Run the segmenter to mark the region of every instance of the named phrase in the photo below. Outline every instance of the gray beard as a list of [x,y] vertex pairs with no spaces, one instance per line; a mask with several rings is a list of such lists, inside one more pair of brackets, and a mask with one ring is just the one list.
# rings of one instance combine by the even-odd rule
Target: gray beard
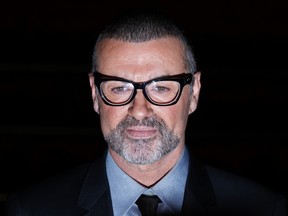
[[[177,147],[180,142],[180,138],[174,134],[174,132],[170,130],[162,119],[158,120],[154,117],[146,118],[139,121],[132,117],[128,116],[128,117],[120,122],[117,127],[104,137],[107,143],[110,148],[129,162],[135,164],[150,164],[159,160],[171,152]],[[137,139],[132,138],[127,136],[125,132],[126,129],[132,126],[143,126],[157,128],[160,134],[155,136],[151,138]]]

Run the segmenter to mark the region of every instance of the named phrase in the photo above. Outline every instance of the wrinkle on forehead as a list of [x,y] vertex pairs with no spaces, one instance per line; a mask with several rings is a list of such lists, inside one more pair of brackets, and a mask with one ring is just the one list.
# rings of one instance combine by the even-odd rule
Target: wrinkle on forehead
[[99,70],[100,72],[108,75],[117,76],[139,82],[148,80],[165,75],[171,75],[184,72],[185,65],[183,55],[183,46],[176,38],[165,38],[139,43],[124,42],[113,39],[108,39],[102,42],[100,53]]

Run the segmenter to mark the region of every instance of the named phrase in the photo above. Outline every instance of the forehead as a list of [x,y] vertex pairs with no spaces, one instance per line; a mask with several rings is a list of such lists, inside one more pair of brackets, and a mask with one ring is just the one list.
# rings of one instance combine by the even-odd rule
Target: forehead
[[142,77],[143,81],[153,77],[183,73],[185,69],[183,49],[183,45],[178,39],[172,38],[162,38],[145,42],[136,43],[130,42],[125,42],[113,39],[106,39],[101,42],[98,52],[98,71],[104,74],[114,76],[118,76],[132,79],[133,78]]

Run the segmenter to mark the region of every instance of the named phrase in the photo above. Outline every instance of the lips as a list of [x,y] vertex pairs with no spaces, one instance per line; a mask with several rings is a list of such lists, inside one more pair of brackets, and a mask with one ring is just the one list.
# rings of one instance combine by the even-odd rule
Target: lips
[[158,130],[154,128],[148,127],[141,127],[137,126],[139,127],[130,127],[126,129],[126,133],[129,137],[139,139],[150,138],[156,135]]

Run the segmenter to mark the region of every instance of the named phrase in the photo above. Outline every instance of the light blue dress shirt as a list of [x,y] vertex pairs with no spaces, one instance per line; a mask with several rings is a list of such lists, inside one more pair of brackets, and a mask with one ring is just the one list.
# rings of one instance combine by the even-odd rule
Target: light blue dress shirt
[[158,212],[161,213],[163,212],[168,213],[180,213],[184,197],[185,186],[188,172],[189,158],[187,150],[185,149],[182,154],[180,158],[174,167],[158,182],[152,188],[147,188],[140,184],[129,176],[119,168],[112,158],[109,152],[108,152],[106,160],[106,169],[109,183],[112,202],[114,216],[140,216],[141,214],[135,202],[142,193],[150,195],[157,195],[163,201],[158,206]]

